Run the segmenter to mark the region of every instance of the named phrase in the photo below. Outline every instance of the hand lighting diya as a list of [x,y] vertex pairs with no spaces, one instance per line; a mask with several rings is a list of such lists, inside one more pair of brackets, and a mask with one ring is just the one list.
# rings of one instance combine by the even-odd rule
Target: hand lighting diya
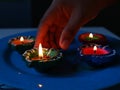
[[105,36],[101,34],[95,33],[96,34],[90,33],[84,33],[80,35],[79,34],[78,40],[79,38],[79,41],[85,44],[89,43],[93,43],[102,45],[106,45],[107,44],[107,40]]
[[8,44],[14,49],[18,51],[19,53],[23,53],[27,50],[33,48],[35,42],[35,38],[32,36],[20,36],[13,38],[10,40],[9,40]]
[[51,49],[46,48],[42,48],[42,46],[43,45],[39,44],[39,48],[37,48],[39,49],[35,48],[28,50],[26,50],[23,54],[23,56],[28,65],[31,67],[39,68],[39,70],[43,71],[56,66],[61,60],[62,56],[62,53],[57,49],[49,48]]
[[116,51],[115,50],[110,48],[108,45],[104,46],[99,45],[95,44],[86,44],[88,45],[83,45],[83,46],[79,48],[80,53],[80,57],[87,62],[90,66],[97,67],[105,67],[109,65],[113,64],[113,62],[116,62],[116,58],[115,60],[116,55]]

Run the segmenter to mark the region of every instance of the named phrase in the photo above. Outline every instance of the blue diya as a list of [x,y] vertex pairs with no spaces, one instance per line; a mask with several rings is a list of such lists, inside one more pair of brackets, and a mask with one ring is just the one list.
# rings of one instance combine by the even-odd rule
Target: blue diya
[[116,50],[113,49],[108,46],[109,45],[103,46],[95,44],[86,44],[88,45],[83,45],[83,46],[79,48],[79,51],[81,59],[82,59],[86,62],[89,63],[87,64],[93,67],[99,67],[97,68],[101,67],[105,67],[110,65],[116,63],[116,59],[117,61],[116,56]]
[[10,47],[19,52],[20,53],[24,53],[25,51],[33,48],[35,42],[35,38],[32,36],[17,36],[17,37],[10,39],[8,43]]

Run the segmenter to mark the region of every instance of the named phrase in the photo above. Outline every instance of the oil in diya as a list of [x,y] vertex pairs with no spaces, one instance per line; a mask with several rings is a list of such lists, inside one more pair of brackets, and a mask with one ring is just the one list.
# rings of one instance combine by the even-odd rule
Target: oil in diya
[[79,48],[80,58],[84,60],[84,61],[88,63],[88,65],[92,66],[93,67],[98,67],[99,68],[108,66],[113,64],[117,62],[116,59],[117,61],[116,56],[116,50],[113,49],[108,46],[109,45],[103,46],[95,44],[86,44],[88,45],[83,45],[83,46]]
[[82,43],[86,44],[89,43],[93,43],[102,45],[106,45],[108,41],[107,40],[107,39],[104,35],[97,33],[92,34],[94,33],[82,33],[84,34],[80,34],[78,38],[78,40]]
[[8,43],[11,48],[12,46],[12,48],[20,53],[23,53],[27,50],[33,48],[35,42],[35,38],[32,36],[20,36],[10,39]]
[[50,68],[54,68],[57,64],[59,64],[60,61],[61,63],[62,53],[61,54],[60,50],[52,48],[48,49],[49,48],[42,48],[42,46],[43,45],[39,44],[39,48],[37,48],[39,49],[35,48],[28,50],[26,50],[23,54],[24,59],[27,63],[29,67],[33,67],[39,69],[40,71],[44,71],[50,69]]

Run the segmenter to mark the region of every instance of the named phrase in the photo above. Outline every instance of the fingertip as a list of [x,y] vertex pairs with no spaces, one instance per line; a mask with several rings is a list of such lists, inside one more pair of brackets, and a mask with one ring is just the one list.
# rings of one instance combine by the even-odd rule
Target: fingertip
[[73,40],[76,33],[76,31],[74,31],[71,29],[64,29],[60,37],[60,39],[59,44],[61,48],[66,50],[67,49],[68,49],[72,41]]
[[34,48],[38,48],[40,43],[39,39],[37,39],[36,38],[35,43],[33,47]]
[[69,40],[63,40],[61,38],[59,43],[61,48],[65,50],[68,49],[69,45]]

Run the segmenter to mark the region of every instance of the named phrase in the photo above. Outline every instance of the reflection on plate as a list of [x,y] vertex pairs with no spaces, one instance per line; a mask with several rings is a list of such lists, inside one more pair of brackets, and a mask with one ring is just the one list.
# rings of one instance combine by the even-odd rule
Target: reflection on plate
[[[79,57],[77,49],[80,45],[79,41],[77,39],[78,35],[76,35],[76,37],[68,50],[63,52],[64,58],[64,62],[53,69],[45,73],[40,72],[38,69],[30,68],[29,68],[23,60],[22,56],[17,52],[9,48],[7,44],[9,39],[16,36],[21,35],[30,35],[35,36],[36,31],[31,31],[33,32],[29,32],[17,34],[1,39],[0,42],[2,42],[0,46],[0,82],[4,83],[4,84],[15,88],[16,89],[35,90],[40,90],[38,89],[45,90],[81,90],[79,89],[90,90],[99,89],[101,88],[110,86],[118,83],[120,79],[119,77],[120,75],[119,69],[120,71],[120,66],[119,64],[109,67],[102,69],[93,69],[89,67],[79,59]],[[109,40],[111,40],[112,43],[111,44],[119,53],[120,49],[118,42],[120,42],[110,36],[108,36]]]

